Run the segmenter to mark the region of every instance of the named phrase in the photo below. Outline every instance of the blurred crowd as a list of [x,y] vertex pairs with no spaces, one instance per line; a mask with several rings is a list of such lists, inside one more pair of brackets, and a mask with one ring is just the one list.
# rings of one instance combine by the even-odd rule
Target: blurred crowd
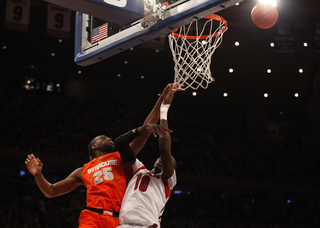
[[[147,110],[129,110],[125,105],[113,102],[108,99],[98,103],[82,102],[65,96],[61,93],[52,93],[41,90],[25,90],[13,91],[2,88],[0,92],[1,116],[1,135],[0,142],[1,146],[26,150],[35,154],[44,153],[71,157],[84,158],[88,157],[86,149],[89,141],[97,135],[104,134],[114,139],[121,134],[142,124],[152,107]],[[170,128],[174,130],[172,137],[172,152],[178,163],[179,172],[188,174],[239,180],[245,180],[284,184],[310,186],[319,186],[320,180],[319,157],[314,157],[317,153],[307,150],[303,143],[296,141],[283,141],[271,139],[261,142],[246,142],[240,136],[233,134],[232,129],[212,129],[208,126],[200,126],[192,123],[176,122],[170,122]],[[157,140],[151,137],[139,157],[150,169],[153,165],[155,159],[159,156]]]
[[[225,196],[218,192],[204,192],[183,192],[179,194],[174,193],[169,200],[164,213],[161,224],[163,228],[202,228],[206,227],[215,228],[296,228],[315,228],[320,226],[320,199],[314,199],[306,196],[286,203],[284,211],[280,212],[271,207],[267,195],[262,195],[258,196],[253,194],[247,193],[243,195],[233,196]],[[35,184],[30,181],[26,181],[21,178],[19,182],[10,180],[1,180],[2,184],[0,188],[0,227],[7,228],[74,228],[78,227],[78,218],[82,209],[85,207],[85,189],[79,188],[68,194],[54,198],[49,199],[43,195]]]
[[[24,150],[28,153],[41,154],[53,154],[57,156],[72,158],[87,158],[87,145],[91,139],[100,134],[105,134],[113,139],[131,129],[141,125],[151,109],[145,110],[131,110],[123,104],[105,100],[97,103],[80,101],[66,96],[62,93],[50,92],[42,90],[29,90],[0,87],[1,129],[0,147]],[[300,186],[320,187],[320,176],[319,161],[300,141],[292,142],[270,139],[263,142],[248,142],[228,128],[212,129],[208,126],[203,126],[188,124],[182,122],[169,122],[170,128],[174,130],[172,137],[172,153],[178,162],[178,172],[201,177],[211,177],[235,180],[241,180]],[[268,199],[263,200],[259,203],[252,201],[253,196],[240,196],[236,198],[222,197],[221,193],[213,192],[207,192],[199,193],[190,191],[172,195],[167,206],[162,223],[164,228],[219,227],[320,227],[319,216],[320,200],[307,198],[298,203],[293,201],[285,205],[286,209],[283,214],[275,213],[272,208],[268,208]],[[20,172],[24,161],[9,162],[2,160],[0,164],[1,191],[0,212],[0,227],[77,227],[77,221],[79,213],[84,206],[84,189],[79,189],[73,193],[52,199],[46,199],[36,186],[31,174]],[[138,156],[145,164],[147,168],[151,168],[154,162],[159,155],[157,139],[150,138],[144,149]]]

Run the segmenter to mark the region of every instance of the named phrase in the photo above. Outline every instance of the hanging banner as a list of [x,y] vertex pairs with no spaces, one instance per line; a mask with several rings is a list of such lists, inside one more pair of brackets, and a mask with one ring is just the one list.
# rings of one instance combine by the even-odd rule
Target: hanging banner
[[274,27],[274,53],[279,54],[295,54],[296,50],[295,37],[295,24],[291,22],[278,22]]
[[318,22],[311,22],[311,27],[313,42],[314,54],[320,54],[320,21]]
[[71,21],[70,23],[71,15],[70,17],[71,12],[70,10],[63,7],[50,4],[48,4],[47,25],[47,35],[62,38],[70,38],[70,27]]
[[29,25],[30,5],[30,0],[7,0],[6,12],[5,19],[5,28],[23,31],[28,31]]

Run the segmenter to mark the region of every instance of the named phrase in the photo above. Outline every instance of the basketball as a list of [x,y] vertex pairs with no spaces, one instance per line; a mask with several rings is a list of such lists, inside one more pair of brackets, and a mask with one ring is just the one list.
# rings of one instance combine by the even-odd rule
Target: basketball
[[258,27],[262,29],[266,29],[270,28],[277,22],[278,18],[278,13],[277,9],[270,4],[260,3],[258,3],[258,4],[254,6],[251,12],[251,17],[254,24]]

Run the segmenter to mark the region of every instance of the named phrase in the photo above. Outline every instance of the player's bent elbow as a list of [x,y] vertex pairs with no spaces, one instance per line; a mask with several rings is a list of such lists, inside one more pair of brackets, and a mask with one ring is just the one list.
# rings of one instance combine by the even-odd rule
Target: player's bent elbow
[[55,191],[54,186],[55,185],[51,185],[48,191],[44,192],[43,190],[43,195],[44,193],[45,197],[49,198],[53,198],[62,194],[57,194],[57,191]]
[[46,198],[53,198],[56,196],[52,193],[47,193],[43,192],[43,194],[44,194]]

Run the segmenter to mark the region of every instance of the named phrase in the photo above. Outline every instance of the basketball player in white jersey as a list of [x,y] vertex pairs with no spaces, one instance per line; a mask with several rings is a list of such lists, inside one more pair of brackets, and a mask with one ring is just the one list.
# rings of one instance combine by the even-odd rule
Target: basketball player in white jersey
[[[176,169],[176,161],[171,155],[171,138],[169,134],[159,137],[159,144],[160,156],[155,163],[154,167],[151,171],[147,170],[142,162],[136,159],[131,167],[127,170],[129,181],[124,198],[123,199],[119,217],[120,225],[118,228],[129,228],[160,227],[161,218],[166,204],[177,181],[175,167]],[[169,94],[162,102],[160,110],[160,126],[168,128],[167,115],[168,110],[173,98],[174,91],[171,89]]]

